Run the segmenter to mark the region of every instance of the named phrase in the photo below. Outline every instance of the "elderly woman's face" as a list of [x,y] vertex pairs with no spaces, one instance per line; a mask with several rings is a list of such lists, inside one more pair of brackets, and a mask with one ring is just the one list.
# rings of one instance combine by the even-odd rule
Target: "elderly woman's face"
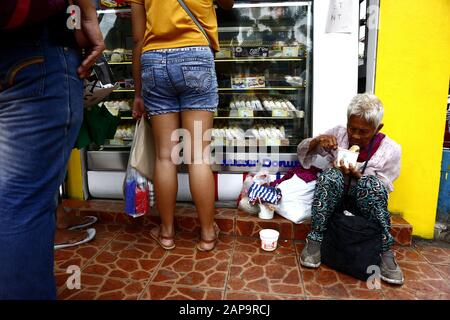
[[361,149],[367,146],[370,142],[373,136],[381,129],[382,125],[381,124],[378,128],[374,128],[372,124],[368,123],[364,118],[352,115],[349,119],[347,125],[347,130],[349,141],[349,147],[354,145],[358,145]]

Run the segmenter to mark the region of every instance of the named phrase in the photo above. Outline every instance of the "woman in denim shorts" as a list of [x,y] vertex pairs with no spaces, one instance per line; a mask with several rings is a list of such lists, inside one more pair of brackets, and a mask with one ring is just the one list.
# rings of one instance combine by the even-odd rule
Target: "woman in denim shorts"
[[[214,113],[218,105],[218,92],[213,51],[219,51],[216,15],[212,0],[184,0],[190,10],[206,31],[208,40],[177,0],[131,0],[133,33],[135,46],[133,52],[133,72],[135,84],[135,98],[132,116],[137,119],[146,114],[150,119],[155,140],[156,160],[154,178],[156,205],[161,218],[161,225],[151,230],[150,236],[157,241],[160,246],[167,250],[175,248],[174,235],[174,215],[178,185],[177,178],[177,164],[183,162],[188,165],[190,190],[197,210],[201,226],[201,234],[197,249],[201,251],[209,251],[215,248],[219,231],[214,221],[215,182],[209,162],[204,156],[209,156],[208,148],[213,124]],[[218,5],[231,10],[234,0],[217,0]],[[180,150],[176,148],[179,143],[179,136],[182,136],[183,159],[178,159]]]

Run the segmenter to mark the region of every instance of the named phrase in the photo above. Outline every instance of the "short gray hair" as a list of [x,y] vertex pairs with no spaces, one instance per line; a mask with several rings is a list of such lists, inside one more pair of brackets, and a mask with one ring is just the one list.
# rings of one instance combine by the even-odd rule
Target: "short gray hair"
[[365,93],[356,95],[351,101],[348,107],[347,114],[347,120],[353,115],[360,117],[364,119],[371,124],[376,128],[381,124],[384,112],[384,108],[380,99],[376,96],[372,94]]

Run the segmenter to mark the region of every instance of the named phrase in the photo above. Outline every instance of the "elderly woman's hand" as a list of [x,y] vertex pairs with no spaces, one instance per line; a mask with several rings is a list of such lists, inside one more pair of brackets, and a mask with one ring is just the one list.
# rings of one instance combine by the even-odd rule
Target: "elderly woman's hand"
[[358,179],[362,177],[362,174],[357,170],[358,169],[350,164],[349,163],[349,167],[344,166],[344,163],[342,159],[338,165],[338,163],[336,159],[333,163],[334,167],[340,170],[343,174],[343,175],[347,175],[354,178]]
[[308,152],[309,152],[315,149],[319,146],[326,150],[336,150],[338,147],[338,145],[336,137],[332,135],[320,135],[311,140]]

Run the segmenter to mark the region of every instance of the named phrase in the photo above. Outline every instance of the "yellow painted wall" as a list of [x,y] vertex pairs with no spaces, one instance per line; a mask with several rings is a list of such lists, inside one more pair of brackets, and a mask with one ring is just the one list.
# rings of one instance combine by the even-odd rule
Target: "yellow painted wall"
[[394,212],[401,212],[406,220],[413,225],[413,234],[426,238],[433,238],[439,186],[446,105],[449,86],[450,68],[450,0],[381,0],[375,92],[381,99],[385,107],[384,131],[403,147],[401,177],[394,183],[395,191],[390,195],[389,209]]
[[68,163],[67,186],[68,197],[71,199],[76,199],[83,200],[82,181],[81,158],[79,149],[73,149]]

